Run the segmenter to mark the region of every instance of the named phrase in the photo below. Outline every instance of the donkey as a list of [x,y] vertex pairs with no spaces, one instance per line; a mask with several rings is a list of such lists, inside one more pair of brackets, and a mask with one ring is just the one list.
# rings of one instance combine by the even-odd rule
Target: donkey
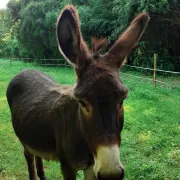
[[76,8],[71,5],[67,5],[62,11],[57,21],[57,37],[59,50],[69,63],[73,65],[77,76],[76,83],[72,86],[65,86],[56,84],[50,77],[39,71],[31,69],[25,70],[21,72],[12,79],[7,88],[7,98],[11,113],[13,128],[24,149],[24,155],[27,162],[30,180],[36,180],[35,165],[37,170],[37,174],[40,180],[46,180],[44,172],[42,159],[60,161],[62,173],[64,180],[75,180],[78,171],[83,170],[85,180],[122,180],[124,177],[124,169],[120,161],[120,153],[121,131],[123,127],[124,115],[123,102],[127,95],[128,91],[121,80],[119,70],[125,59],[140,39],[146,27],[149,20],[148,14],[142,13],[134,19],[128,28],[119,38],[109,50],[102,55],[97,51],[98,47],[94,48],[93,53],[88,48],[81,34],[79,18]]

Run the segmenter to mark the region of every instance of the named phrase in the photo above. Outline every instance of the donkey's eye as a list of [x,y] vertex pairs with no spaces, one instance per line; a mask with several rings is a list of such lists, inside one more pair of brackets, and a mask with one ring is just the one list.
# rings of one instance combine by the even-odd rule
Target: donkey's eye
[[123,104],[123,102],[119,103],[119,108],[121,108]]
[[86,109],[86,104],[81,100],[78,100],[78,101],[84,109],[85,107]]
[[78,101],[80,104],[82,109],[87,110],[85,111],[89,112],[89,107],[87,103],[82,100],[78,100]]

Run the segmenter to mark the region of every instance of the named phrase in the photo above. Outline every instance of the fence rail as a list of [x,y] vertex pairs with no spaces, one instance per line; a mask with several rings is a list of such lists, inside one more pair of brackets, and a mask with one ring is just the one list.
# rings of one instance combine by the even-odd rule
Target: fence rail
[[[151,68],[140,67],[138,66],[124,65],[125,66],[133,68],[147,70],[153,71],[155,70]],[[162,72],[174,74],[179,74],[180,76],[180,72],[169,71],[165,70],[155,69],[157,72]]]
[[157,68],[157,54],[154,54],[154,68],[148,68],[136,66],[126,65],[124,66],[137,69],[150,70],[148,71],[153,71],[153,79],[147,78],[142,77],[138,76],[131,75],[126,73],[126,75],[129,75],[133,77],[146,80],[153,81],[154,83],[154,88],[156,89],[157,82],[158,83],[166,85],[174,85],[163,81],[158,80],[157,77],[157,72],[161,72],[173,74],[180,75],[180,72],[176,72],[172,71],[162,70]]
[[126,73],[121,72],[121,74],[122,74],[136,78],[142,79],[150,81],[153,81],[153,79],[147,78],[142,77],[133,75]]
[[[141,79],[142,80],[151,81],[155,84],[154,85],[155,90],[156,88],[157,83],[158,83],[170,86],[180,86],[180,85],[165,82],[163,81],[159,81],[161,80],[157,79],[157,72],[161,72],[168,73],[176,75],[180,75],[180,72],[176,72],[172,71],[162,70],[157,68],[157,54],[154,54],[154,68],[149,68],[137,66],[125,65],[123,66],[128,67],[136,69],[140,69],[149,71],[153,71],[152,78],[153,79],[144,77],[134,75],[127,73],[121,72],[121,74],[135,78]],[[39,62],[43,62],[45,63],[40,63],[36,65],[43,66],[47,66],[51,67],[52,66],[65,67],[71,67],[73,66],[69,64],[63,59],[40,59]],[[32,62],[33,59],[31,58],[11,58],[10,60],[10,64],[12,65],[14,60],[22,60],[26,63]],[[52,61],[59,62],[57,63],[53,63],[54,62]],[[53,62],[51,63],[49,62]]]

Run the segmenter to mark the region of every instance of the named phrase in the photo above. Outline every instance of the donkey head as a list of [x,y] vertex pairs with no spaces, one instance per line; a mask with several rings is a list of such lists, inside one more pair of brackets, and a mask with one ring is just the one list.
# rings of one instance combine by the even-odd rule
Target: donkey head
[[128,28],[113,45],[108,52],[103,55],[97,53],[91,53],[87,47],[81,34],[79,19],[76,9],[72,6],[68,4],[62,12],[58,19],[57,26],[57,36],[60,50],[64,57],[74,66],[77,76],[77,81],[74,90],[74,97],[80,102],[81,125],[90,148],[94,157],[94,172],[98,180],[99,179],[109,179],[113,180],[118,179],[123,179],[124,171],[120,161],[120,142],[121,140],[120,135],[123,125],[123,120],[124,116],[123,109],[123,101],[127,96],[128,90],[123,84],[120,78],[119,70],[125,59],[139,40],[143,33],[149,20],[149,16],[145,13],[140,14],[139,16],[135,18]]

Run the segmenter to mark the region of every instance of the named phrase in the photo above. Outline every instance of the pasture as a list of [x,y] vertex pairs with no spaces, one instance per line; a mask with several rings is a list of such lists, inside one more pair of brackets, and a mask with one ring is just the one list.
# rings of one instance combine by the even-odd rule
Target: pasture
[[[163,87],[158,85],[157,89],[155,91],[152,83],[150,83],[122,75],[122,80],[129,90],[128,98],[124,101],[125,115],[125,119],[124,128],[122,132],[121,155],[121,161],[125,168],[125,180],[180,180],[180,87],[170,88]],[[28,173],[25,160],[23,156],[21,145],[16,137],[12,128],[9,109],[6,98],[6,89],[11,78],[25,68],[33,68],[41,70],[45,72],[55,79],[57,83],[68,84],[73,84],[75,81],[75,73],[71,68],[41,67],[30,64],[26,64],[20,61],[15,61],[11,66],[9,60],[4,59],[0,59],[0,180],[28,180]],[[59,164],[55,162],[45,162],[46,178],[56,180],[62,179],[60,171]],[[167,82],[175,81],[180,83],[180,79],[171,77],[166,79]],[[81,171],[78,176],[79,180],[83,179]],[[135,74],[133,71],[129,73]]]

